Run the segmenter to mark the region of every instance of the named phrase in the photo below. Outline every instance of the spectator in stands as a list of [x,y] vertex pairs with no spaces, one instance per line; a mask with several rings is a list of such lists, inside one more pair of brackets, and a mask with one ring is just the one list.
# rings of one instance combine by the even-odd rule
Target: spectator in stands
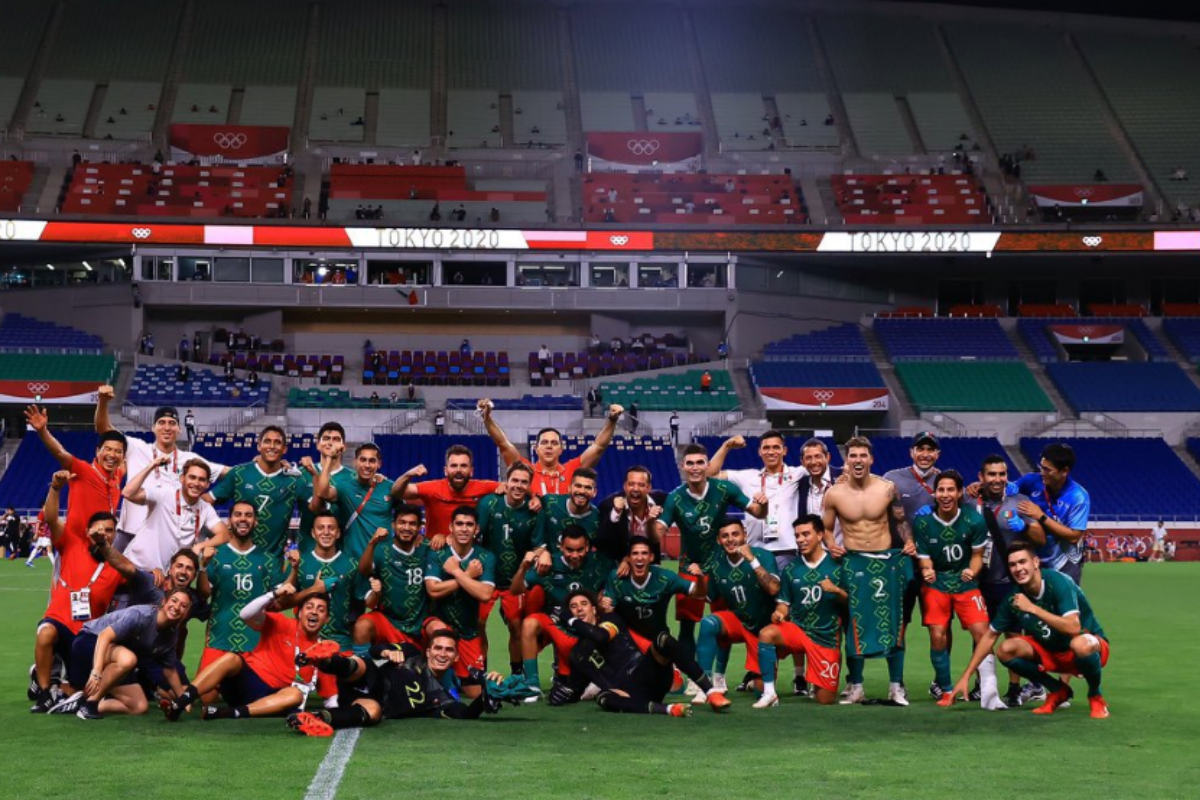
[[588,413],[589,416],[594,416],[596,408],[602,403],[602,396],[601,392],[597,386],[593,385],[589,389],[587,393]]
[[835,123],[834,115],[830,112],[825,119],[823,123],[827,126],[833,126]]
[[461,343],[459,348],[460,356],[464,359],[470,359],[472,356],[472,349],[468,338],[464,338]]
[[365,207],[361,204],[355,209],[355,220],[364,220],[366,217],[366,211]]
[[196,441],[197,437],[196,419],[193,410],[189,409],[185,415],[184,420],[185,431],[189,441],[194,445]]
[[410,157],[411,163],[414,166],[420,166],[422,160],[421,153],[419,149],[414,149]]
[[443,409],[438,409],[435,414],[434,421],[435,434],[441,436],[445,434],[445,420],[446,422],[445,414]]
[[259,383],[259,376],[257,370],[253,368],[251,368],[248,375],[247,383],[249,388],[253,389],[257,387]]
[[710,393],[712,385],[712,374],[706,369],[702,374],[700,380],[700,391],[706,393]]
[[230,357],[224,361],[224,375],[226,383],[232,383],[234,379],[234,368],[233,359]]
[[500,212],[498,208],[493,206],[489,212],[489,222],[496,223],[500,221]]
[[329,208],[327,196],[321,195],[318,202],[318,218],[323,221],[327,219],[328,211]]
[[429,221],[437,222],[441,220],[440,204],[436,202],[435,203],[430,212],[428,217]]
[[645,342],[639,337],[635,337],[631,343],[630,349],[633,354],[640,355],[645,352]]
[[453,220],[460,222],[465,221],[467,212],[464,205],[460,203],[453,213]]
[[302,206],[302,217],[307,220],[311,218],[312,208],[312,202],[310,197],[305,197]]
[[369,399],[370,404],[372,408],[378,408],[380,403],[380,398],[377,392],[373,391]]
[[637,401],[633,400],[627,410],[628,418],[629,418],[630,432],[636,435],[638,429],[640,425],[639,414],[639,407]]
[[618,202],[618,192],[616,188],[610,188],[607,194],[607,199],[610,204],[614,204]]
[[186,334],[180,340],[178,357],[182,361],[189,361],[189,356],[190,342]]
[[1106,174],[1102,168],[1097,168],[1093,176],[1093,180],[1096,182],[1107,182],[1108,179]]
[[602,221],[611,223],[616,221],[614,211],[611,207],[607,207],[604,209]]
[[397,392],[393,391],[390,396],[389,400],[389,404],[391,408],[396,408],[399,404],[399,397]]
[[678,446],[679,442],[679,428],[680,418],[677,411],[673,410],[668,422],[672,444]]
[[576,150],[573,157],[574,161],[575,171],[578,174],[582,174],[584,167],[584,157],[582,151]]
[[609,346],[610,351],[615,355],[619,355],[623,348],[623,341],[618,337],[614,336],[610,341]]
[[1169,180],[1176,181],[1188,181],[1188,175],[1186,169],[1181,166],[1176,166],[1173,170]]
[[727,178],[724,184],[723,188],[725,193],[731,193],[735,191],[735,181],[731,178]]
[[190,368],[186,362],[182,362],[178,365],[177,372],[177,382],[186,383],[190,381]]
[[154,336],[152,332],[147,332],[145,339],[146,347],[146,355],[154,356],[155,347]]
[[415,401],[416,394],[415,385],[410,378],[406,383],[407,398],[410,403]]
[[81,154],[78,150],[74,150],[72,154],[72,164],[77,166],[81,163],[83,159]]
[[727,364],[729,353],[729,348],[727,340],[722,339],[717,346],[717,355],[720,360]]
[[592,333],[589,340],[588,349],[589,353],[595,354],[599,354],[602,348],[602,344],[600,338],[597,334]]

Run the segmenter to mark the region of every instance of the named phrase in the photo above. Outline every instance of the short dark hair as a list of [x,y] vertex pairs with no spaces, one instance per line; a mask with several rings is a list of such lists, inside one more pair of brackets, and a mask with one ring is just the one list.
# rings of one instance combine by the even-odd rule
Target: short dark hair
[[857,447],[865,448],[868,452],[873,453],[873,447],[869,439],[864,436],[853,436],[845,444],[847,454],[850,449]]
[[572,476],[572,481],[575,478],[582,478],[590,480],[594,483],[598,483],[598,476],[597,471],[589,467],[580,467],[575,470]]
[[365,451],[372,450],[376,453],[377,458],[381,458],[381,449],[375,444],[370,442],[366,442],[359,445],[355,448],[354,455],[356,459]]
[[251,502],[247,500],[237,500],[232,504],[230,509],[232,514],[233,509],[240,505],[248,506],[252,511],[257,518],[257,507]]
[[725,517],[718,520],[716,528],[719,531],[724,528],[736,525],[738,527],[745,533],[745,525],[741,519],[729,517]]
[[759,436],[760,443],[768,439],[778,439],[785,442],[787,441],[781,431],[774,429],[769,429]]
[[417,516],[418,526],[423,522],[423,511],[421,507],[406,503],[399,503],[394,507],[392,516],[393,522],[403,516]]
[[123,451],[127,452],[128,448],[127,437],[118,431],[114,430],[110,430],[100,435],[97,441],[96,450],[98,451],[105,443],[110,441],[119,443]]
[[322,425],[318,431],[317,438],[319,439],[327,432],[335,432],[339,434],[344,441],[346,436],[344,428],[340,423],[334,422],[327,422]]
[[455,444],[447,448],[445,455],[445,463],[448,463],[450,459],[453,455],[466,455],[473,465],[473,453],[467,446],[460,444]]
[[516,472],[525,472],[529,474],[531,481],[533,476],[533,469],[526,463],[522,461],[514,461],[508,468],[506,472],[506,477],[511,477]]
[[193,550],[189,548],[181,548],[173,554],[168,565],[173,565],[177,559],[183,559],[191,561],[194,567],[198,572],[200,568],[200,562],[199,558]]
[[573,523],[565,526],[562,531],[560,538],[560,543],[568,539],[579,539],[588,540],[587,532],[582,526]]
[[538,431],[535,437],[535,443],[540,441],[543,434],[548,433],[555,433],[559,438],[561,444],[562,436],[560,431],[553,427],[545,427]]
[[205,472],[206,479],[211,480],[212,472],[210,465],[203,459],[196,457],[189,460],[184,464],[180,474],[185,475],[193,468],[200,468]]
[[97,522],[104,521],[111,521],[116,525],[117,521],[117,517],[112,513],[108,511],[98,511],[90,516],[86,527],[90,530]]
[[1004,456],[999,454],[994,453],[985,457],[981,463],[980,472],[986,471],[986,469],[989,465],[997,463],[1003,463],[1007,469],[1008,461]]
[[268,425],[262,429],[259,435],[259,441],[269,433],[273,432],[279,434],[286,445],[288,441],[288,437],[286,431],[281,427],[277,425]]
[[451,516],[451,521],[461,516],[466,516],[477,522],[478,518],[476,509],[470,506],[462,505],[455,508]]
[[313,518],[313,528],[318,519],[327,518],[333,518],[337,526],[340,533],[340,522],[335,514],[330,510],[326,509],[316,513]]
[[1076,462],[1075,452],[1071,446],[1065,443],[1059,442],[1048,444],[1042,451],[1041,458],[1049,462],[1058,470],[1072,470]]
[[630,474],[636,472],[646,474],[647,483],[652,485],[652,473],[645,465],[635,464],[627,468],[625,472],[625,480],[627,481]]
[[441,628],[430,633],[428,639],[428,644],[432,645],[433,641],[437,639],[451,639],[457,648],[459,641],[459,637],[457,633],[448,628]]
[[1005,555],[1005,562],[1014,552],[1029,552],[1033,557],[1038,557],[1038,548],[1032,543],[1026,540],[1016,540],[1007,547],[1007,551]]
[[329,593],[325,592],[320,592],[318,593],[314,593],[305,598],[299,607],[301,608],[312,600],[320,600],[325,603],[327,611],[331,608],[331,597]]
[[819,448],[828,455],[829,451],[828,445],[821,439],[813,437],[805,441],[801,446],[801,453],[810,448]]
[[569,593],[566,599],[565,604],[566,609],[568,609],[572,600],[576,597],[581,596],[588,600],[592,606],[598,608],[599,604],[598,596],[592,591],[585,589],[575,589]]
[[636,535],[631,537],[627,549],[630,554],[635,546],[645,546],[650,549],[653,553],[655,548],[651,540],[647,537],[643,535]]
[[825,531],[823,519],[820,515],[809,513],[801,515],[794,520],[792,524],[793,529],[805,524],[811,524],[815,532],[822,535]]
[[944,480],[950,480],[954,483],[957,490],[962,491],[964,484],[964,479],[960,473],[953,469],[949,469],[936,474],[934,488]]
[[686,446],[683,454],[685,458],[690,455],[702,455],[706,457],[708,456],[707,449],[701,444],[697,443],[693,443]]

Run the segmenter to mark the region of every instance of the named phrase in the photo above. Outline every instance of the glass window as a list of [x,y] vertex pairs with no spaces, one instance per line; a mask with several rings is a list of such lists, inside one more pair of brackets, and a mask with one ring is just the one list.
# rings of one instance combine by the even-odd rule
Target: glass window
[[475,286],[506,286],[507,264],[503,262],[458,262],[448,261],[443,263],[443,285],[452,286],[458,285]]
[[179,257],[178,262],[178,281],[207,281],[212,280],[212,263],[209,257]]
[[143,256],[141,280],[153,280],[168,281],[172,280],[172,272],[174,265],[174,258],[167,256]]
[[518,264],[516,274],[516,285],[530,287],[579,287],[579,266],[576,262],[544,265]]
[[646,263],[638,265],[638,288],[679,288],[679,274],[678,265],[673,263]]
[[432,262],[408,261],[395,261],[371,260],[367,262],[368,276],[368,282],[372,285],[394,286],[399,285],[429,285],[432,266]]
[[722,288],[726,286],[726,264],[689,264],[687,268],[688,280],[688,286],[692,288]]
[[251,280],[256,283],[284,283],[284,260],[280,258],[256,258],[251,261]]
[[294,282],[312,285],[356,285],[358,281],[358,262],[353,260],[297,260],[295,264]]
[[234,282],[250,282],[250,258],[246,257],[240,258],[220,257],[215,259],[215,268],[214,277],[215,281]]
[[625,263],[591,263],[590,268],[590,286],[605,288],[612,287],[629,287],[629,265]]

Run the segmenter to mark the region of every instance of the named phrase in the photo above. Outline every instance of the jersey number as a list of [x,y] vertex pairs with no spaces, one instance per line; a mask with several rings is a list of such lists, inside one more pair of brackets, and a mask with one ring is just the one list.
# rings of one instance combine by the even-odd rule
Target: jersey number
[[504,541],[508,541],[511,537],[511,526],[505,522],[502,527],[503,537]]
[[1043,621],[1038,621],[1036,624],[1043,639],[1049,639],[1052,634],[1051,628]]
[[802,593],[802,597],[801,601],[802,605],[809,606],[819,603],[823,595],[823,589],[819,586],[806,586],[801,588]]
[[410,586],[419,585],[423,583],[423,569],[419,567],[415,568],[410,568],[406,569],[407,583]]
[[253,574],[234,574],[235,586],[235,590],[239,592],[244,592],[248,593],[253,592]]
[[259,495],[256,497],[257,503],[257,510],[259,515],[263,515],[272,498],[268,495]]
[[635,611],[639,620],[648,620],[654,615],[654,609],[646,606],[635,606]]
[[744,586],[734,586],[732,589],[732,593],[737,605],[741,606],[746,604],[746,591]]
[[951,562],[960,560],[963,555],[963,547],[959,544],[952,544],[943,546],[943,554],[946,560]]
[[818,671],[820,676],[827,679],[835,681],[839,678],[840,664],[837,662],[831,662],[822,660],[819,663]]
[[871,585],[875,590],[873,594],[873,599],[878,600],[887,600],[887,594],[885,590],[885,582],[880,578],[876,578],[871,581]]

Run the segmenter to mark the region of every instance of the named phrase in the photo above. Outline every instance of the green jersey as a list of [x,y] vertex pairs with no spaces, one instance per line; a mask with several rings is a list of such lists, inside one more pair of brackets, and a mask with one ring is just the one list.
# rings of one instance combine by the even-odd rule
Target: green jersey
[[531,511],[527,500],[515,508],[510,507],[506,497],[502,495],[491,494],[481,498],[476,507],[479,528],[478,539],[482,547],[494,555],[497,563],[496,580],[498,589],[507,589],[523,558],[533,545],[534,533],[539,523],[539,515]]
[[253,533],[255,545],[273,556],[282,557],[290,532],[290,526],[295,506],[299,497],[303,492],[300,488],[301,477],[282,468],[271,474],[264,473],[255,461],[231,467],[210,491],[216,503],[233,502],[249,502],[256,508],[257,521]]
[[590,543],[595,543],[599,522],[599,512],[595,505],[589,504],[585,513],[579,516],[570,511],[571,496],[566,494],[552,494],[541,497],[542,506],[534,540],[535,545],[548,547],[553,550],[558,548],[563,531],[567,525],[575,524],[583,528]]
[[570,569],[560,553],[553,557],[550,571],[545,575],[538,574],[535,568],[530,568],[525,575],[525,587],[541,586],[546,596],[546,606],[566,608],[569,594],[580,589],[600,593],[604,586],[606,579],[615,566],[607,558],[595,552],[589,552],[578,569]]
[[252,600],[261,596],[282,580],[277,559],[256,545],[244,552],[235,549],[231,543],[218,548],[204,570],[211,588],[210,602],[211,611],[205,647],[232,652],[250,652],[259,642],[259,632],[249,627],[240,617],[240,612]]
[[675,595],[688,593],[694,584],[676,573],[656,565],[651,565],[645,581],[640,584],[630,575],[618,577],[615,570],[609,573],[602,593],[615,603],[615,611],[632,629],[649,640],[660,632],[668,629],[667,616],[668,608]]
[[789,619],[804,631],[816,644],[831,648],[840,648],[843,625],[841,604],[836,596],[825,591],[821,584],[827,579],[840,588],[844,588],[843,572],[837,562],[825,553],[816,564],[810,564],[801,556],[784,567],[782,571],[780,592],[776,600],[789,606]]
[[[464,639],[473,639],[479,636],[479,618],[480,602],[460,588],[451,594],[435,601],[433,613],[437,618],[446,623]],[[472,561],[480,561],[483,573],[475,580],[495,587],[496,560],[492,553],[479,547],[474,547],[467,555],[460,559],[461,568],[467,569]],[[431,551],[426,577],[426,581],[442,581],[450,578],[443,571],[443,564],[452,556],[456,554],[451,546],[447,545],[438,551]]]
[[337,518],[342,532],[342,549],[356,563],[375,532],[379,527],[390,531],[392,524],[391,504],[388,496],[394,482],[385,480],[365,486],[361,483],[353,470],[346,469],[333,474],[331,484],[337,491],[337,497],[333,504],[333,511]]
[[329,620],[320,632],[320,638],[334,640],[348,650],[353,644],[353,624],[356,602],[361,599],[361,584],[357,566],[343,550],[328,560],[321,558],[315,551],[302,556],[299,565],[299,583],[297,590],[302,591],[310,587],[318,580],[322,581],[330,597]]
[[[309,501],[313,497],[315,477],[305,469],[301,469],[300,474],[297,478],[297,499],[300,507],[299,526],[296,540],[299,550],[303,555],[315,550],[316,543],[312,535],[313,525],[317,514],[309,509]],[[342,471],[345,469],[340,467],[338,471]],[[319,464],[317,468],[319,473]]]
[[405,552],[393,541],[384,546],[376,546],[374,560],[374,573],[383,585],[379,609],[397,629],[411,636],[417,637],[427,616],[430,602],[425,587],[425,579],[432,551],[424,541],[420,541],[411,552]]
[[975,509],[963,506],[949,523],[941,519],[936,512],[917,516],[912,524],[914,541],[919,557],[930,558],[936,573],[933,588],[948,594],[955,594],[977,589],[977,580],[964,581],[961,576],[962,571],[969,567],[972,555],[976,551],[982,551],[988,543],[989,534],[985,520]]
[[[728,608],[750,632],[756,633],[770,623],[775,606],[775,598],[765,592],[759,584],[755,571],[747,559],[731,562],[726,553],[722,552],[711,559],[705,571],[709,574],[708,597],[711,603],[719,599],[724,600]],[[755,547],[751,549],[754,556],[768,573],[778,577],[778,570],[774,555],[766,550]]]
[[743,491],[730,481],[709,477],[703,496],[699,498],[690,492],[686,483],[673,490],[665,500],[659,521],[669,528],[673,524],[678,526],[681,535],[680,558],[681,569],[693,562],[705,567],[717,551],[716,536],[719,525],[730,505],[744,510],[751,502]]
[[[1081,589],[1067,576],[1055,570],[1042,569],[1043,588],[1039,596],[1030,598],[1036,606],[1054,615],[1063,617],[1078,614],[1082,633],[1090,633],[1107,640],[1106,636]],[[1000,604],[996,615],[990,624],[992,630],[1000,633],[1018,631],[1033,638],[1053,654],[1069,651],[1072,636],[1055,631],[1048,624],[1031,613],[1017,611],[1013,604],[1014,596]]]

